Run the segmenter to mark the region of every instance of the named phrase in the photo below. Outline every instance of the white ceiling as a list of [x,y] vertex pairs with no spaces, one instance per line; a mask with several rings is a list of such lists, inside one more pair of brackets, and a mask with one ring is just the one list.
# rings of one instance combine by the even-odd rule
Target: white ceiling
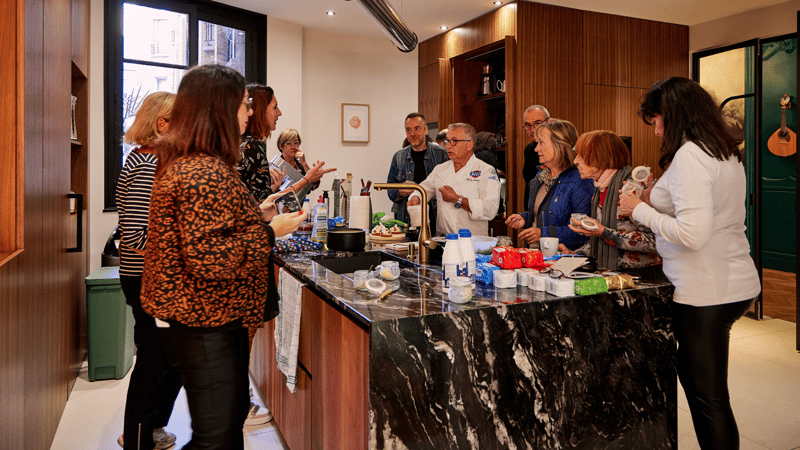
[[[538,3],[552,4],[566,7],[691,26],[697,24],[764,7],[786,2],[786,0],[539,0]],[[354,0],[217,0],[222,3],[286,20],[301,25],[310,30],[335,34],[372,37],[386,36]],[[416,33],[420,42],[443,32],[439,27],[445,25],[452,28],[497,8],[490,0],[386,0],[410,29]],[[337,12],[332,16],[325,15],[328,10]]]

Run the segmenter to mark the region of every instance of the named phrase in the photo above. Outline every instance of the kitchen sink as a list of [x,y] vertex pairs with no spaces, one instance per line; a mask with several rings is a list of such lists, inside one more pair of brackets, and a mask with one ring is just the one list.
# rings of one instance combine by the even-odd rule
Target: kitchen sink
[[383,261],[395,261],[399,262],[401,268],[415,266],[415,264],[405,259],[385,252],[377,251],[355,253],[349,256],[327,255],[312,256],[311,259],[318,264],[335,273],[339,274],[352,273],[358,270],[368,270],[377,268]]

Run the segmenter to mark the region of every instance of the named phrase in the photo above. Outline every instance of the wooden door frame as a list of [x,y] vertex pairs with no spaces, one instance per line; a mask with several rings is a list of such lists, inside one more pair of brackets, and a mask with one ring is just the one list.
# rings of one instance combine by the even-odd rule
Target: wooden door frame
[[[795,350],[800,351],[800,322],[797,316],[797,311],[800,310],[800,292],[795,289],[796,293],[795,301],[794,305],[795,315],[794,321],[795,325]],[[797,199],[797,192],[800,192],[800,177],[794,181],[797,183],[794,200],[794,210],[795,216],[800,210],[800,203]],[[800,11],[797,11],[797,42],[800,42]],[[795,275],[800,273],[800,257],[799,259],[795,253],[794,264],[795,262]],[[795,157],[795,161],[797,164],[797,173],[800,173],[800,158]],[[800,230],[796,226],[794,231],[796,232],[798,241],[794,242],[800,242]],[[797,94],[800,95],[800,77],[797,77]],[[800,74],[800,58],[797,58],[797,73]]]

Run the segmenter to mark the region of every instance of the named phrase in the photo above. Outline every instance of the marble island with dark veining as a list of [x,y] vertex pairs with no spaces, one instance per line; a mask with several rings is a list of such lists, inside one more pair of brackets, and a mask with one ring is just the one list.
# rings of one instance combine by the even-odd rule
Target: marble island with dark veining
[[368,368],[366,441],[361,448],[390,449],[665,449],[677,447],[677,382],[669,303],[674,287],[664,282],[639,282],[635,288],[582,297],[558,297],[523,287],[500,289],[478,283],[474,298],[466,304],[451,303],[441,288],[440,268],[401,262],[401,278],[386,284],[397,289],[381,301],[377,294],[354,290],[351,273],[338,274],[322,265],[326,260],[337,259],[340,265],[359,253],[307,254],[275,254],[275,262],[305,283],[312,292],[366,332]]

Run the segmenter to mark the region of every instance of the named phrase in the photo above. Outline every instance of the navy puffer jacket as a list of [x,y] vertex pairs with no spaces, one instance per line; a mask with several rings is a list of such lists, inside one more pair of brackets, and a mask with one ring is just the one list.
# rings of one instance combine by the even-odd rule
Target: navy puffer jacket
[[538,176],[541,171],[532,179],[529,185],[529,198],[528,211],[520,214],[525,220],[525,228],[531,227],[533,214],[537,213],[537,226],[542,229],[542,237],[559,237],[559,243],[565,244],[570,250],[574,250],[582,246],[589,238],[570,230],[567,225],[570,221],[571,213],[583,213],[591,217],[591,199],[595,189],[592,180],[582,180],[576,167],[570,167],[559,174],[558,178],[546,195],[538,211],[534,211],[534,205],[536,194],[541,186]]

